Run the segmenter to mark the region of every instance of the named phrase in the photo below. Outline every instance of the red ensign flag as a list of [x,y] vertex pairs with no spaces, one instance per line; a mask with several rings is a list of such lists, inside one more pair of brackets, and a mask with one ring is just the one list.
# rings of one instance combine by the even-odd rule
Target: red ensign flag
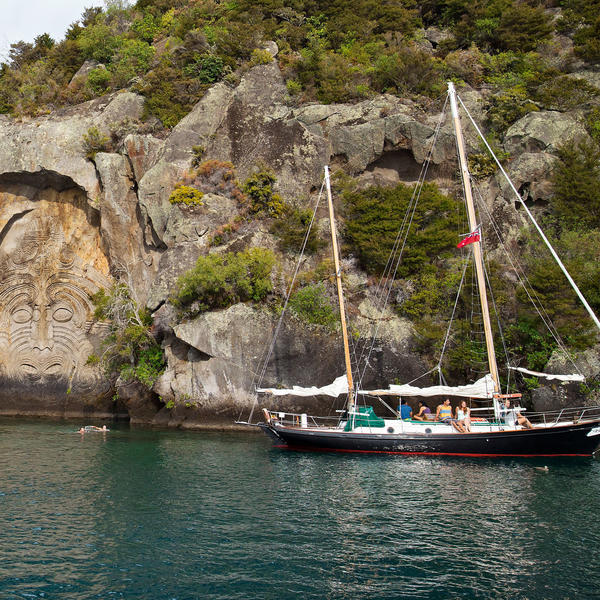
[[467,245],[471,244],[475,242],[480,241],[480,234],[478,230],[476,231],[471,233],[466,236],[457,244],[457,248],[461,248]]

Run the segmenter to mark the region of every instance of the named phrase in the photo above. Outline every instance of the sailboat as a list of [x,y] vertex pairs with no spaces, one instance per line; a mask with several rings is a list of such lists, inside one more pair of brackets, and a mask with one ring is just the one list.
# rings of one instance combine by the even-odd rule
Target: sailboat
[[[489,371],[486,375],[473,383],[454,387],[443,385],[420,387],[412,385],[390,385],[387,389],[361,390],[354,382],[345,312],[341,270],[338,252],[329,171],[325,166],[325,178],[335,273],[346,373],[325,387],[256,388],[260,394],[310,396],[326,395],[334,397],[347,394],[347,403],[334,422],[328,422],[316,416],[287,413],[263,408],[264,422],[258,424],[279,446],[291,449],[347,452],[477,456],[590,456],[600,447],[600,407],[571,408],[523,417],[522,410],[511,405],[521,394],[502,394],[495,353],[486,288],[481,239],[481,226],[477,223],[466,153],[458,109],[458,98],[453,84],[449,82],[448,91],[459,159],[470,231],[459,245],[471,247],[479,293]],[[382,398],[388,396],[401,398],[414,397],[461,398],[489,403],[486,416],[472,419],[469,432],[451,420],[421,420],[378,417],[372,407],[358,401],[362,397]],[[523,203],[550,250],[599,329],[600,323],[566,270],[527,208]],[[553,375],[556,379],[571,380],[581,377]],[[510,180],[488,145],[502,173]],[[485,139],[473,121],[484,143]],[[511,185],[520,200],[519,192]]]

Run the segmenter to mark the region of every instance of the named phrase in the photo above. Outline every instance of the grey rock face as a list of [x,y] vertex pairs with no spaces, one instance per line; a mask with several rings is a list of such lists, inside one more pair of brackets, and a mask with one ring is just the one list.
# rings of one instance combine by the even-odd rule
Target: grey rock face
[[[507,170],[512,182],[522,198],[526,200],[537,201],[542,200],[546,201],[551,197],[552,189],[550,180],[552,170],[558,161],[557,157],[546,152],[524,152],[508,165]],[[496,178],[502,193],[506,199],[513,202],[517,200],[514,193],[505,177],[498,171]]]
[[[165,317],[177,278],[207,252],[238,251],[250,245],[275,247],[273,236],[255,223],[245,224],[229,242],[215,249],[208,243],[214,232],[237,217],[241,208],[234,198],[206,193],[202,207],[173,206],[168,198],[195,158],[194,146],[203,148],[203,159],[232,162],[241,181],[258,168],[269,167],[277,176],[277,191],[288,200],[305,200],[321,183],[324,164],[332,163],[350,173],[360,175],[363,184],[414,182],[437,134],[438,140],[431,160],[439,180],[455,170],[455,143],[449,124],[438,129],[440,114],[426,113],[411,101],[384,95],[355,104],[289,106],[286,87],[276,61],[249,69],[236,87],[216,83],[165,139],[132,131],[113,152],[98,153],[93,162],[86,158],[81,138],[94,126],[105,135],[121,123],[135,123],[142,115],[144,99],[128,91],[64,110],[59,114],[18,122],[0,114],[0,297],[24,298],[23,314],[16,320],[5,302],[0,309],[0,412],[65,415],[83,414],[87,409],[103,415],[115,410],[101,375],[85,362],[89,354],[99,351],[104,326],[94,322],[92,295],[102,287],[109,287],[117,274],[126,280],[139,302],[156,311],[155,324],[160,329],[169,366],[150,394],[130,384],[119,383],[120,395],[133,420],[182,426],[229,421],[253,405],[253,378],[276,323],[271,313],[241,304],[180,324],[172,313]],[[548,112],[529,114],[509,129],[505,143],[513,158],[508,168],[520,192],[535,200],[546,200],[551,192],[548,182],[557,146],[567,138],[584,139],[585,132],[574,115]],[[287,317],[263,385],[328,384],[344,370],[338,342],[330,333]],[[382,386],[401,375],[408,380],[428,370],[411,352],[411,324],[393,315],[375,316],[362,275],[351,265],[348,281],[362,294],[353,310],[361,334],[380,324],[371,356],[371,381]],[[59,298],[75,297],[58,322],[40,332],[37,320],[25,317],[45,311]],[[503,183],[490,177],[485,194],[496,215],[508,214],[509,203],[493,198],[512,194]],[[483,93],[466,88],[459,93],[475,119],[481,116]],[[297,411],[309,409],[305,401],[286,397],[281,408]],[[434,29],[424,32],[433,48],[444,40]],[[13,346],[15,335],[29,340],[25,355]],[[290,267],[283,257],[279,281],[284,282]],[[522,223],[509,216],[501,219],[516,231]],[[54,296],[52,283],[60,283],[65,294]],[[476,150],[479,142],[469,134],[467,145]],[[18,296],[21,289],[37,290],[32,296]],[[265,49],[274,57],[278,50],[272,42]],[[173,400],[174,409],[164,407]],[[58,372],[46,372],[49,365]]]
[[506,150],[510,153],[515,155],[525,151],[534,153],[543,152],[555,153],[560,145],[569,141],[578,142],[589,138],[582,124],[574,117],[567,114],[554,111],[531,112],[511,126],[506,133],[504,144]]

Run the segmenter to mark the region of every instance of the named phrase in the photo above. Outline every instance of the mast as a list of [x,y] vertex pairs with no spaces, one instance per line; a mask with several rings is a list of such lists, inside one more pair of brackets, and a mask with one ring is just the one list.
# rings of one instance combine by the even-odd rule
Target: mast
[[[494,383],[494,393],[499,395],[500,389],[498,371],[493,340],[487,297],[482,255],[481,241],[475,241],[472,245],[483,320],[489,370]],[[448,89],[455,132],[468,216],[470,231],[474,232],[478,226],[476,220],[474,205],[464,143],[458,111],[455,88],[453,82],[448,82]],[[496,408],[496,400],[493,404]]]
[[347,408],[350,413],[354,407],[353,379],[347,329],[346,324],[345,309],[338,251],[336,233],[334,212],[330,185],[329,168],[325,165],[325,176],[328,204],[333,256],[337,288],[342,335],[344,350],[344,354],[346,369],[346,373],[348,384],[348,399]]

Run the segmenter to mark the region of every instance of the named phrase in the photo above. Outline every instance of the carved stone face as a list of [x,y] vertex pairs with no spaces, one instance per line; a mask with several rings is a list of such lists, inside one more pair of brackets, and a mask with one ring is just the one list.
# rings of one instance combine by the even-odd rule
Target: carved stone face
[[[92,317],[94,311],[91,296],[102,287],[109,286],[107,261],[102,252],[98,228],[90,222],[89,213],[79,201],[65,202],[61,196],[69,193],[48,192],[52,196],[59,196],[55,201],[41,200],[34,202],[27,200],[0,204],[0,364],[3,372],[13,383],[20,382],[24,387],[47,386],[73,391],[77,388],[90,390],[98,385],[99,373],[84,363],[93,351],[96,329]],[[21,203],[24,210],[16,211]],[[9,209],[12,214],[7,219]]]

